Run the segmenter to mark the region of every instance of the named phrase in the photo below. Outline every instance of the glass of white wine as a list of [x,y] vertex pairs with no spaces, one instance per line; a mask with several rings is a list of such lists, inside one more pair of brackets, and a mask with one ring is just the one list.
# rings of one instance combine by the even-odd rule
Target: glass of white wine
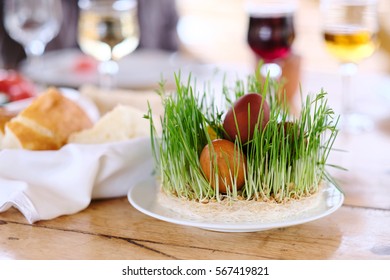
[[357,112],[355,106],[351,88],[351,81],[357,70],[357,64],[362,60],[371,56],[375,51],[379,43],[377,38],[378,28],[378,21],[377,0],[321,0],[322,23],[322,28],[323,36],[327,50],[340,62],[340,72],[342,79],[342,100],[341,129],[351,132],[356,132],[367,131],[373,127],[373,122],[368,116]]
[[137,4],[136,0],[79,0],[80,14],[78,29],[78,42],[82,51],[100,61],[98,70],[100,75],[99,80],[101,87],[105,89],[112,89],[115,85],[115,80],[119,69],[118,64],[118,60],[134,51],[137,47],[139,43],[139,27],[137,13]]
[[30,63],[33,63],[44,53],[47,43],[51,41],[59,32],[62,21],[62,7],[61,0],[4,0],[4,25],[7,32],[12,38],[23,45],[27,57]]

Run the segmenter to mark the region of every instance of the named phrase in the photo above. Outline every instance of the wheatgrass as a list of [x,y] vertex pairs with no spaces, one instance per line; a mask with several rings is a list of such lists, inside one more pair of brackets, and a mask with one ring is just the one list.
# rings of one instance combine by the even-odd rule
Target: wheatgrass
[[[285,98],[280,98],[280,83],[267,79],[263,81],[257,72],[252,76],[248,76],[246,80],[237,80],[232,87],[224,83],[221,89],[224,99],[226,111],[233,106],[234,101],[246,93],[253,92],[260,94],[268,102],[270,109],[270,118],[265,128],[261,130],[261,116],[257,122],[257,126],[249,143],[240,143],[236,138],[235,145],[238,154],[243,150],[246,155],[245,186],[239,191],[236,186],[237,167],[232,167],[230,176],[233,183],[232,190],[225,193],[219,193],[219,180],[217,164],[211,160],[210,167],[214,172],[213,176],[216,186],[215,190],[205,177],[200,166],[199,156],[204,147],[211,142],[214,137],[224,138],[223,123],[224,111],[219,112],[213,102],[207,103],[207,100],[212,100],[213,90],[205,86],[203,92],[198,92],[191,76],[183,84],[180,73],[175,76],[176,90],[168,94],[163,87],[159,91],[164,108],[164,114],[161,120],[162,133],[157,135],[150,107],[148,114],[150,118],[152,146],[157,168],[156,172],[161,181],[162,191],[171,196],[194,202],[221,202],[227,199],[238,200],[285,203],[291,200],[299,200],[317,193],[320,185],[325,180],[335,182],[326,170],[326,162],[338,132],[336,128],[339,119],[328,105],[326,92],[322,90],[316,95],[303,98],[299,116],[292,116],[284,102]],[[211,137],[210,130],[216,135]]]

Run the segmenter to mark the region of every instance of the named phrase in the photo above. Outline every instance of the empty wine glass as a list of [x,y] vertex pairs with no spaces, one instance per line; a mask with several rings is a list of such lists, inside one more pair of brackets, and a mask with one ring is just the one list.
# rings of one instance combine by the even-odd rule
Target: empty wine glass
[[261,59],[264,63],[260,70],[264,77],[268,75],[270,78],[277,79],[281,77],[282,73],[282,69],[277,60],[285,58],[291,53],[291,47],[295,38],[294,19],[294,14],[296,9],[296,5],[295,1],[289,0],[253,0],[247,2],[246,8],[249,16],[249,22],[247,36],[247,40],[250,47],[258,59]]
[[5,0],[4,13],[4,26],[9,35],[23,46],[29,63],[33,63],[44,53],[47,43],[51,41],[59,32],[62,20],[62,5],[60,0]]
[[123,57],[133,52],[137,47],[139,43],[139,27],[137,13],[137,4],[136,0],[79,0],[80,13],[78,39],[79,44],[82,51],[100,61],[98,70],[100,75],[99,80],[101,88],[112,89],[115,84],[115,78],[119,69],[117,61]]
[[377,48],[378,42],[377,38],[378,26],[377,0],[321,0],[322,23],[322,28],[323,36],[327,50],[340,62],[339,72],[342,79],[342,98],[341,129],[352,132],[356,132],[369,130],[373,125],[373,121],[367,116],[356,111],[354,101],[351,90],[351,80],[357,71],[357,64],[362,60],[371,56]]

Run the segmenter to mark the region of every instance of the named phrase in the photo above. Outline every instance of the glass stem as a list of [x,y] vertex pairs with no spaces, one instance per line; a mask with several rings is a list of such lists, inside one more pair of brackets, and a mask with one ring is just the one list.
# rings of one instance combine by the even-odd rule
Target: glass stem
[[344,63],[340,65],[340,70],[342,87],[342,114],[346,115],[350,115],[354,110],[355,107],[352,89],[351,86],[351,82],[352,78],[357,72],[357,65],[354,63]]
[[112,60],[107,60],[109,61],[104,61],[100,63],[99,68],[99,75],[100,73],[99,81],[101,89],[110,90],[114,88],[116,83],[115,79],[119,70],[118,64],[116,61]]
[[24,48],[27,58],[27,63],[31,65],[31,69],[34,69],[38,67],[40,62],[39,59],[43,54],[45,50],[45,45],[42,41],[34,40],[24,46]]

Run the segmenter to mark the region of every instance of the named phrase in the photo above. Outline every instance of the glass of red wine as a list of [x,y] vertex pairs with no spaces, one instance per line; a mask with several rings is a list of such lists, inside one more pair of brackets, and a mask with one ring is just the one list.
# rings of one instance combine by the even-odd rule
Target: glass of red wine
[[249,18],[247,37],[248,44],[256,56],[257,60],[261,60],[263,63],[260,70],[264,77],[268,76],[273,79],[277,79],[281,77],[282,73],[282,68],[277,62],[289,56],[291,52],[291,48],[295,37],[294,20],[294,15],[296,8],[295,1],[268,0],[247,2],[247,11]]

